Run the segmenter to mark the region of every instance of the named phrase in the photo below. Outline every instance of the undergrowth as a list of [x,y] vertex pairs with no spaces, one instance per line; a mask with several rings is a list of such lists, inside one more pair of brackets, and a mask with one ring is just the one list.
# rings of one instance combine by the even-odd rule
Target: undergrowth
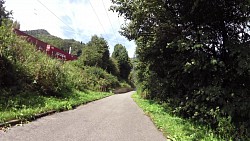
[[141,98],[138,93],[136,93],[132,96],[135,101],[143,110],[148,116],[150,116],[153,121],[159,130],[161,130],[167,138],[168,140],[173,141],[222,141],[223,139],[215,135],[210,128],[204,125],[198,124],[193,122],[189,120],[183,119],[172,114],[170,107],[166,103],[162,104],[160,104],[154,101]]
[[42,113],[53,110],[59,111],[63,110],[67,110],[71,109],[76,106],[90,102],[96,100],[112,95],[112,93],[99,92],[85,91],[87,92],[75,91],[69,95],[65,95],[65,96],[59,98],[51,96],[43,96],[38,93],[33,93],[25,92],[18,94],[14,97],[9,97],[5,99],[3,98],[0,99],[0,123],[2,123],[15,119],[19,119],[23,120],[32,118],[33,116],[37,114]]

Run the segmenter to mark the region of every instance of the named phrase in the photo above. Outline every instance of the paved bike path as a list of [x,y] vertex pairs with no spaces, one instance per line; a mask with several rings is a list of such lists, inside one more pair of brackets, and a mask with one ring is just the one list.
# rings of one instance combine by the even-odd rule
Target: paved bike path
[[90,103],[69,111],[58,113],[38,119],[28,124],[24,124],[23,126],[18,126],[10,128],[7,132],[0,131],[0,141],[166,141],[166,139],[161,132],[156,129],[149,117],[145,116],[143,112],[136,104],[131,97],[133,91],[128,93],[115,95],[96,101]]

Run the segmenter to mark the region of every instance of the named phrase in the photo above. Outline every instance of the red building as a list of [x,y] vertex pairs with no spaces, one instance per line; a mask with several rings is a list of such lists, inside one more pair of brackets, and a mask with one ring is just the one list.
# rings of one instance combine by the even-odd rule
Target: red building
[[56,58],[67,61],[72,60],[77,60],[77,56],[72,55],[54,46],[44,42],[36,38],[21,31],[17,29],[14,29],[14,31],[17,35],[22,36],[24,36],[26,40],[30,43],[31,43],[37,47],[37,49],[43,52],[44,52],[50,56],[54,58]]

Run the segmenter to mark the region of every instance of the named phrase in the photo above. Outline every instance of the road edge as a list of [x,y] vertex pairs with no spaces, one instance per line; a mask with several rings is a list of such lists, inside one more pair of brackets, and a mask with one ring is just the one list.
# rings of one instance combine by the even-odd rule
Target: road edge
[[8,127],[8,128],[19,124],[24,124],[29,122],[34,121],[38,119],[46,116],[51,115],[55,113],[59,113],[61,112],[73,110],[80,106],[85,105],[92,102],[100,100],[106,98],[107,98],[114,95],[114,93],[111,95],[109,95],[101,98],[101,99],[97,99],[90,101],[77,105],[72,106],[72,109],[66,109],[52,110],[45,112],[40,113],[28,118],[20,119],[15,119],[1,123],[0,124],[0,130],[1,130]]

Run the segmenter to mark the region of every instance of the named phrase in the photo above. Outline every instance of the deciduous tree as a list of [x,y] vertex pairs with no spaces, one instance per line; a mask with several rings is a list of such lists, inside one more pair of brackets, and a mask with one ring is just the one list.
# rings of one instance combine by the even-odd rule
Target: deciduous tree
[[131,70],[131,64],[129,59],[127,50],[126,49],[123,45],[119,44],[116,44],[114,47],[114,52],[112,54],[112,59],[113,57],[116,61],[117,59],[120,74],[119,76],[123,79],[127,80]]
[[[155,98],[171,102],[173,106],[181,115],[212,124],[221,133],[228,137],[234,133],[236,138],[238,132],[233,132],[230,127],[218,127],[223,118],[231,117],[232,121],[237,129],[240,122],[242,128],[250,130],[248,122],[250,105],[245,102],[246,99],[250,99],[250,89],[246,86],[250,86],[250,62],[249,58],[250,48],[250,24],[249,20],[250,14],[250,2],[247,0],[241,0],[237,1],[233,0],[161,0],[157,1],[149,0],[136,0],[132,1],[122,0],[111,0],[115,4],[110,8],[114,11],[125,17],[129,22],[122,27],[121,34],[132,40],[136,40],[137,46],[136,52],[138,61],[137,66],[139,82],[149,98]],[[226,120],[229,122],[223,124],[229,125],[230,120]]]
[[3,19],[10,18],[10,17],[12,13],[12,11],[7,11],[4,5],[5,3],[5,1],[4,0],[0,0],[0,27],[2,25]]

